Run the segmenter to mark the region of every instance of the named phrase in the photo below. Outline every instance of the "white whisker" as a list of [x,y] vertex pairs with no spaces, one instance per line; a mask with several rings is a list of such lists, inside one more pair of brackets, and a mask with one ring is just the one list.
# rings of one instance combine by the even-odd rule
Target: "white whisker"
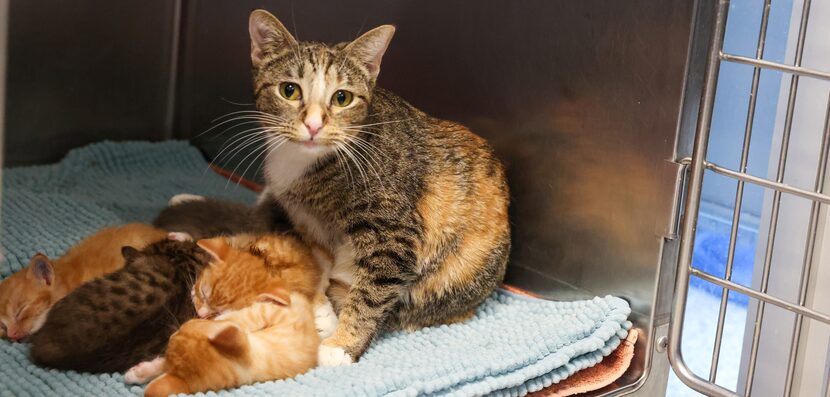
[[260,143],[261,142],[268,139],[270,137],[267,135],[263,136],[260,136],[255,139],[246,141],[247,143],[241,145],[235,149],[232,155],[231,155],[222,161],[228,163],[234,158],[242,153],[248,148]]
[[386,124],[397,123],[407,121],[412,119],[401,119],[397,120],[393,120],[381,122],[358,125],[354,125],[348,127],[352,128],[359,128]]
[[[269,141],[257,156],[252,159],[250,163],[245,169],[240,176],[243,177],[246,175],[251,166],[257,163],[258,159],[265,154],[267,154],[276,149],[290,139],[279,136]],[[241,184],[242,179],[240,178],[237,182],[237,187]]]
[[345,150],[344,145],[339,142],[334,141],[335,146],[337,146],[337,150],[334,152],[338,154],[338,158],[342,159],[346,169],[348,176],[349,180],[349,184],[353,189],[354,185],[353,173],[350,168],[348,159],[343,152]]
[[377,168],[382,168],[381,164],[377,160],[369,151],[369,150],[366,146],[366,144],[353,139],[353,137],[349,137],[347,142],[353,145],[355,150],[354,153],[362,159],[369,170],[375,173],[379,183],[383,186],[383,181],[379,172]]

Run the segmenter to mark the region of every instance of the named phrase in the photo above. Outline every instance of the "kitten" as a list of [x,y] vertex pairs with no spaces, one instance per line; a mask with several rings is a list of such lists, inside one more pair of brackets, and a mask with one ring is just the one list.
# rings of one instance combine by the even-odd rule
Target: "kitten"
[[31,356],[37,365],[88,372],[117,372],[125,370],[137,363],[155,357],[163,352],[169,337],[181,323],[194,317],[196,313],[189,299],[190,289],[200,270],[208,263],[210,256],[193,242],[174,241],[165,239],[150,245],[140,251],[127,245],[122,250],[126,264],[123,268],[102,278],[88,282],[69,294],[52,308],[42,328],[32,336]]
[[44,255],[39,253],[32,258],[27,268],[19,271],[0,282],[0,336],[4,336],[14,341],[19,341],[39,330],[45,321],[50,308],[58,301],[86,281],[98,278],[123,267],[124,260],[121,254],[122,246],[128,245],[142,248],[151,243],[165,238],[166,232],[143,224],[129,224],[120,226],[106,228],[86,238],[68,250],[63,256],[53,261]]
[[146,397],[165,396],[178,393],[193,393],[230,388],[257,382],[290,378],[316,367],[317,355],[320,339],[315,330],[310,303],[304,295],[297,293],[288,294],[282,291],[275,294],[264,294],[252,306],[225,314],[216,320],[199,319],[188,321],[171,337],[164,357],[147,363],[128,372],[126,379],[146,379],[161,375],[150,383],[145,391]]
[[338,286],[351,285],[344,299],[334,304],[340,308],[338,325],[334,335],[324,340],[320,352],[320,365],[345,365],[360,357],[378,333],[385,329],[409,329],[464,320],[503,280],[511,244],[508,217],[509,195],[503,167],[488,143],[460,124],[430,117],[391,92],[375,87],[382,59],[396,28],[386,25],[375,28],[351,42],[332,45],[314,42],[297,42],[274,16],[263,10],[255,10],[249,20],[255,103],[262,125],[268,127],[264,168],[267,186],[260,199],[261,206],[280,207],[306,242],[318,244],[335,255],[332,276]]
[[[320,337],[328,337],[337,325],[337,318],[325,294],[328,283],[325,270],[331,266],[327,256],[312,249],[290,234],[256,236],[243,234],[227,237],[219,237],[197,241],[198,245],[211,255],[210,264],[201,273],[194,283],[190,296],[200,318],[222,318],[262,301],[264,297],[272,297],[274,302],[287,302],[288,295],[294,296],[293,301],[297,301],[297,296],[302,297],[302,302],[312,302],[314,317],[313,323]],[[164,359],[157,359],[141,363],[130,369],[124,376],[127,383],[142,383],[159,372]]]
[[210,265],[200,275],[194,284],[191,296],[198,315],[203,318],[209,318],[229,311],[241,309],[253,303],[260,294],[282,289],[287,289],[302,295],[314,304],[316,320],[321,336],[326,337],[330,335],[337,323],[337,318],[325,294],[328,286],[327,268],[331,266],[324,255],[313,250],[296,238],[287,234],[257,236],[249,235],[239,235],[231,237],[220,237],[197,242],[201,247],[211,254],[213,258]]
[[279,215],[271,215],[265,212],[264,208],[252,207],[236,202],[191,195],[180,194],[171,198],[169,206],[162,210],[153,222],[155,226],[169,231],[187,233],[195,240],[210,238],[223,235],[231,235],[243,233],[261,234],[272,231],[287,230],[291,227],[282,223],[271,222],[270,219],[279,218]]

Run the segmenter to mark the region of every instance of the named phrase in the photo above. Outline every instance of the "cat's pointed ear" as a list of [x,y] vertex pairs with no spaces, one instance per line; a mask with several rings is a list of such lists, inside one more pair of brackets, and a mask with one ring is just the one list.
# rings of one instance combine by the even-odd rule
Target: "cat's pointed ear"
[[206,251],[213,259],[213,261],[220,262],[224,261],[227,257],[231,247],[224,238],[220,237],[215,238],[198,240],[197,245]]
[[148,384],[144,394],[145,397],[165,397],[178,394],[189,394],[192,392],[188,384],[182,379],[174,375],[165,373]]
[[210,343],[222,354],[230,356],[237,356],[243,354],[246,343],[247,337],[243,331],[236,325],[232,323],[229,323],[217,329],[209,338]]
[[395,32],[395,27],[391,25],[382,25],[367,32],[347,45],[344,50],[351,56],[358,58],[367,68],[373,81],[379,73],[382,58]]
[[249,32],[251,40],[251,58],[254,67],[259,67],[266,53],[270,49],[279,48],[285,46],[297,47],[297,43],[294,38],[277,18],[269,12],[261,9],[256,9],[250,14],[249,21]]
[[30,261],[29,267],[28,269],[30,278],[42,282],[46,285],[51,287],[54,281],[54,270],[48,257],[41,253],[37,253]]
[[121,248],[121,252],[124,259],[128,262],[129,262],[140,256],[140,251],[137,249],[131,246],[124,246]]
[[263,293],[257,296],[257,302],[269,303],[278,304],[276,305],[286,306],[290,305],[291,301],[289,291],[283,288],[277,288],[268,293]]

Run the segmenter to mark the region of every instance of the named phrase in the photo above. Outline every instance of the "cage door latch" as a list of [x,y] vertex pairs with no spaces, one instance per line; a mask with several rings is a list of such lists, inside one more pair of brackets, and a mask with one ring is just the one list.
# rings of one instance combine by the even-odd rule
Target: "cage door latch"
[[679,234],[679,226],[682,214],[682,209],[684,201],[684,194],[688,176],[688,170],[691,160],[690,158],[685,158],[675,161],[667,161],[663,162],[661,195],[660,199],[661,211],[657,214],[656,229],[657,234],[667,240],[674,240],[678,238]]

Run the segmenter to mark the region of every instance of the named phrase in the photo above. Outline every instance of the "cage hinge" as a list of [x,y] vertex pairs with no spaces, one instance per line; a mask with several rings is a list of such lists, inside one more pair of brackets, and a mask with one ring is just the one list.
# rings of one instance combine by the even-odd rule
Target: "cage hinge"
[[690,158],[685,158],[675,161],[668,161],[664,162],[664,168],[662,174],[663,182],[660,186],[664,186],[663,195],[660,202],[664,209],[658,216],[657,234],[668,240],[673,240],[678,238],[680,221],[682,214],[682,209],[684,201],[684,194],[688,176],[688,170],[691,160]]

